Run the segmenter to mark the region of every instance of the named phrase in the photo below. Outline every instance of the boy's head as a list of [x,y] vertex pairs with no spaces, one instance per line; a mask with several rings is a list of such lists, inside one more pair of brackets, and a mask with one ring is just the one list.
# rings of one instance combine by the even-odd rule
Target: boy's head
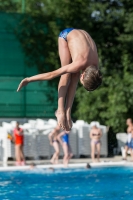
[[19,128],[19,122],[16,122],[16,128]]
[[96,89],[97,87],[101,85],[102,81],[102,76],[99,70],[96,66],[90,65],[92,66],[87,67],[84,72],[85,73],[81,74],[80,80],[82,84],[87,91],[92,91]]
[[128,126],[132,125],[132,119],[130,118],[129,117],[126,121],[126,123]]

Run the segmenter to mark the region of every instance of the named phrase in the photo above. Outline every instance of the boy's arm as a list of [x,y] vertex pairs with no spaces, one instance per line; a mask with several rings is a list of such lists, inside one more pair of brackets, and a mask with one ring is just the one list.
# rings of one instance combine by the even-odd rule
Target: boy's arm
[[103,134],[102,135],[102,130],[100,129],[99,128],[100,132],[100,138],[101,138]]
[[12,138],[12,142],[15,143],[15,136],[13,134]]
[[54,133],[54,129],[48,136],[49,140],[51,145],[53,145],[52,141],[52,137]]
[[15,143],[15,134],[13,130],[12,138],[12,142]]
[[91,128],[90,135],[91,140],[92,138],[92,130]]
[[70,63],[72,64],[67,65],[56,70],[51,72],[40,74],[30,77],[23,79],[19,85],[17,91],[18,91],[23,87],[27,85],[28,83],[38,81],[50,80],[62,75],[68,73],[76,73],[83,69],[84,64],[83,63],[82,61],[78,61],[74,62]]
[[19,135],[22,135],[23,133],[23,129],[21,127],[18,131]]

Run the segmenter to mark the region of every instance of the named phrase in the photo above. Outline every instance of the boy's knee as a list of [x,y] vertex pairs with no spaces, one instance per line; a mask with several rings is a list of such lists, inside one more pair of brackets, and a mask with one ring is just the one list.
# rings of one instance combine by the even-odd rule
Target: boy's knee
[[59,155],[59,151],[56,151],[56,155],[58,156]]
[[67,159],[69,156],[69,154],[65,154],[65,156],[63,156]]

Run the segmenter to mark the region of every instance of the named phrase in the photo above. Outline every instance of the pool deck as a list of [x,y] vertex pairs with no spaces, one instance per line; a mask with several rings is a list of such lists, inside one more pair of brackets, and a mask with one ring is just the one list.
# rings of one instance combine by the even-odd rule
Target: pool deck
[[[131,162],[131,158],[132,157],[128,156],[127,161],[123,161],[122,158],[122,156],[115,156],[113,157],[101,158],[100,161],[100,163],[113,162]],[[69,163],[71,164],[75,164],[79,163],[77,164],[88,163],[92,163],[92,162],[91,158],[74,158],[72,159],[71,159]],[[33,163],[37,165],[47,165],[52,164],[49,162],[51,161],[47,159],[45,160],[26,160],[26,164],[29,165]],[[15,161],[7,161],[7,165],[10,166],[15,165]],[[59,159],[59,164],[61,164],[62,163],[62,159]],[[0,162],[0,166],[2,164],[1,160]]]
[[[129,156],[127,161],[123,161],[121,156],[116,156],[114,157],[106,158],[102,158],[100,159],[101,161],[97,163],[92,163],[90,158],[86,158],[72,159],[71,160],[69,163],[68,167],[71,168],[85,168],[87,163],[89,163],[90,167],[95,167],[117,166],[133,166],[133,162],[131,160],[131,156],[130,158]],[[65,168],[62,163],[62,159],[60,159],[59,162],[59,164],[53,165],[48,161],[50,160],[34,160],[26,161],[26,166],[15,166],[15,161],[9,161],[6,163],[4,163],[0,162],[1,166],[0,167],[0,171],[8,171],[21,170],[32,169],[31,164],[33,164],[34,162],[36,168],[50,169],[51,168]]]

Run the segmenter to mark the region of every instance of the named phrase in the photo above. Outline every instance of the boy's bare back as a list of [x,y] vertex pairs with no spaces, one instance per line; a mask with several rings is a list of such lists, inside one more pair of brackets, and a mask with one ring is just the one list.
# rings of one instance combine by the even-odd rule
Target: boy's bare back
[[72,59],[72,61],[83,60],[85,60],[87,65],[93,65],[98,66],[98,58],[97,49],[95,43],[91,37],[86,31],[82,30],[77,30],[75,29],[69,33],[67,37],[68,45]]

